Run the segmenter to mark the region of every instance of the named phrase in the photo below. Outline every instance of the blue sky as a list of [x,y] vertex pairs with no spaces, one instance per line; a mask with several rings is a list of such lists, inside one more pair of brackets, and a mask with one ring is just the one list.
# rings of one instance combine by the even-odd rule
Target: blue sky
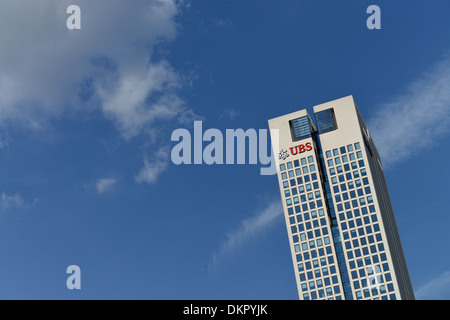
[[[194,120],[203,120],[203,129],[267,129],[267,119],[352,94],[379,148],[408,265],[417,299],[450,299],[449,213],[448,192],[450,145],[450,29],[448,1],[286,1],[147,1],[141,0],[119,1],[0,1],[0,299],[298,299],[276,176],[260,176],[260,165],[174,165],[170,158],[172,130],[184,127],[192,132]],[[81,7],[81,30],[66,29],[66,8],[73,3]],[[81,290],[66,289],[66,268],[73,263],[81,267]],[[381,30],[368,30],[366,8],[373,3],[381,8]]]

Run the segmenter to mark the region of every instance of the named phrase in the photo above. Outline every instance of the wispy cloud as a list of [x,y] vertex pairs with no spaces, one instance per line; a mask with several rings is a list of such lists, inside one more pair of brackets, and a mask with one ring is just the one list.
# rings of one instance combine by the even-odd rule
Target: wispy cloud
[[423,150],[434,146],[450,132],[450,57],[447,56],[422,77],[409,85],[404,93],[379,106],[377,112],[368,122],[368,126],[383,160],[383,165],[388,167],[414,156]]
[[253,216],[250,217],[243,220],[239,226],[227,234],[227,238],[220,247],[219,249],[212,254],[211,268],[213,272],[218,271],[223,262],[231,258],[245,246],[250,241],[263,232],[274,223],[278,217],[282,217],[283,210],[281,201],[278,199],[267,204],[265,208]]
[[102,194],[106,192],[108,192],[112,190],[117,181],[116,178],[101,178],[96,181],[95,187],[98,194]]
[[447,271],[432,279],[421,287],[415,292],[416,299],[425,300],[450,300],[450,271]]
[[169,162],[169,148],[162,147],[152,156],[145,154],[144,157],[144,165],[141,169],[140,172],[136,175],[135,180],[136,183],[147,183],[152,184],[156,182],[160,174],[167,169]]
[[22,196],[18,193],[11,195],[5,194],[7,193],[2,192],[0,199],[0,213],[2,213],[3,214],[15,209],[18,209],[27,207],[24,200]]
[[232,108],[226,108],[228,109],[224,109],[220,115],[221,118],[226,118],[231,120],[235,120],[240,114],[241,113],[237,110]]

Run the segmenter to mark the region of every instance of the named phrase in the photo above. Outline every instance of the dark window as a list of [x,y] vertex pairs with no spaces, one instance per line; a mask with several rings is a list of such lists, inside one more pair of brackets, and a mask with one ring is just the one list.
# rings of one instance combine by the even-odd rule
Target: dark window
[[337,129],[336,128],[336,124],[334,114],[334,112],[332,108],[326,110],[315,113],[316,122],[318,127],[318,134],[323,133]]
[[305,117],[298,118],[290,121],[290,124],[292,136],[293,141],[296,141],[311,136],[312,129],[311,124],[309,117],[310,116],[303,116]]

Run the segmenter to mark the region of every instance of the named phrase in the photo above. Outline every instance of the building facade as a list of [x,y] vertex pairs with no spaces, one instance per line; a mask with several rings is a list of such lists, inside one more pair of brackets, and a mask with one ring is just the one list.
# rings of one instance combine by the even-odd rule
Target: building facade
[[314,106],[314,123],[305,109],[269,120],[272,144],[274,151],[280,188],[299,296],[300,300],[330,299],[337,300],[380,299],[387,300],[414,299],[414,295],[379,155],[352,96]]

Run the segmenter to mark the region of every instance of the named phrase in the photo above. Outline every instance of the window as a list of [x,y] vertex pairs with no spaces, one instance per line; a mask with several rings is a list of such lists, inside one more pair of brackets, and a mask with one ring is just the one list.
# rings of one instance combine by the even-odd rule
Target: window
[[316,122],[318,126],[318,130],[319,134],[334,130],[337,128],[336,125],[333,107],[329,109],[325,110],[315,113]]
[[307,137],[310,137],[312,129],[311,124],[309,117],[310,116],[305,116],[289,121],[290,125],[292,137],[292,140],[295,141],[300,140]]

